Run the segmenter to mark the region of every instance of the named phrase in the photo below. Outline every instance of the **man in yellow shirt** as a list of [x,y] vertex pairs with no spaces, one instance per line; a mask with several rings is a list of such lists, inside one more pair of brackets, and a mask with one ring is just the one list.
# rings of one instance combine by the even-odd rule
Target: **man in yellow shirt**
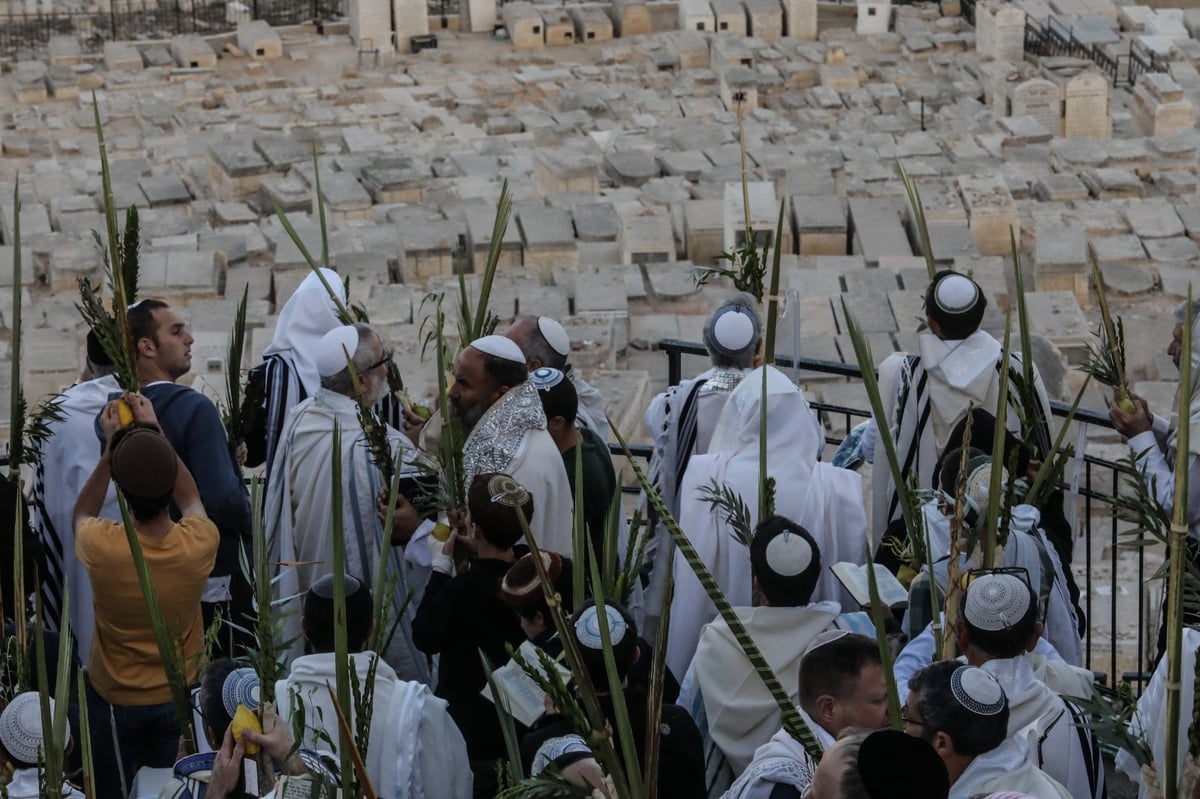
[[[97,517],[111,478],[125,496],[165,619],[180,645],[188,679],[196,682],[204,632],[200,601],[215,560],[219,537],[216,527],[207,517],[193,477],[162,434],[150,402],[141,395],[125,395],[133,411],[134,424],[121,429],[115,400],[106,406],[99,421],[106,440],[105,450],[75,505],[76,555],[88,572],[93,588],[95,639],[88,660],[87,700],[91,719],[97,796],[125,796],[139,767],[170,767],[174,761],[180,734],[165,673],[123,523]],[[173,523],[168,511],[173,500],[183,518]]]

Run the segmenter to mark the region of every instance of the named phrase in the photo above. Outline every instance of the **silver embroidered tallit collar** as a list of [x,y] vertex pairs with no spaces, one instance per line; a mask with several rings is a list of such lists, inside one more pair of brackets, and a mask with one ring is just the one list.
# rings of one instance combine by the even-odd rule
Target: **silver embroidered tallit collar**
[[718,369],[709,377],[704,387],[705,391],[732,392],[742,380],[747,372],[739,369]]
[[546,429],[547,425],[538,391],[531,381],[527,380],[512,388],[486,411],[467,439],[464,446],[464,468],[466,484],[470,484],[475,475],[493,472],[506,472],[518,452],[525,433],[529,430]]

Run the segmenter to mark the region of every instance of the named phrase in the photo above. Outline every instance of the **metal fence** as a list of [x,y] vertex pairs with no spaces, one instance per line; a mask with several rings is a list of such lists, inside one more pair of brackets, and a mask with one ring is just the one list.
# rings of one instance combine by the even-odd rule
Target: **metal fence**
[[[1088,629],[1084,639],[1085,667],[1097,672],[1111,685],[1114,675],[1138,688],[1150,677],[1146,669],[1154,650],[1147,635],[1148,610],[1157,615],[1158,607],[1148,608],[1143,583],[1151,578],[1144,548],[1131,549],[1121,544],[1117,518],[1107,512],[1108,523],[1100,527],[1093,527],[1093,517],[1102,518],[1119,483],[1118,464],[1101,458],[1084,456],[1076,485],[1063,487],[1073,490],[1078,498],[1075,517],[1075,566],[1083,558],[1080,602],[1088,620]],[[1124,653],[1126,664],[1137,664],[1133,670],[1119,669],[1118,622],[1118,598],[1126,588],[1118,576],[1121,554],[1128,554],[1135,560],[1137,619],[1134,641]],[[701,343],[669,339],[660,341],[657,346],[668,357],[668,381],[673,386],[682,380],[682,355],[708,356]],[[777,365],[855,380],[861,380],[861,372],[857,365],[803,358],[794,361],[780,357]],[[809,401],[812,407],[823,416],[828,426],[834,420],[842,420],[844,431],[872,415],[869,409]],[[1081,409],[1075,413],[1075,424],[1112,428],[1107,415]],[[1110,638],[1106,654],[1094,612],[1106,612]],[[1069,414],[1071,406],[1060,402],[1051,402],[1053,415],[1062,418]],[[1104,565],[1111,569],[1111,577],[1107,582],[1096,577],[1097,569]],[[1102,560],[1094,551],[1094,543],[1107,547],[1108,559]],[[1107,595],[1109,601],[1106,609],[1096,610],[1102,603],[1096,600]],[[827,443],[836,445],[842,441],[838,436],[827,435]],[[1120,605],[1127,612],[1131,602]]]
[[208,3],[190,2],[183,0],[111,0],[107,10],[26,12],[15,2],[6,6],[0,1],[0,55],[12,58],[36,57],[44,52],[52,36],[67,35],[76,36],[86,53],[96,53],[109,41],[139,41],[163,39],[185,34],[210,35],[231,32],[243,20],[262,20],[273,26],[291,25],[334,18],[340,13],[338,0],[224,0]]

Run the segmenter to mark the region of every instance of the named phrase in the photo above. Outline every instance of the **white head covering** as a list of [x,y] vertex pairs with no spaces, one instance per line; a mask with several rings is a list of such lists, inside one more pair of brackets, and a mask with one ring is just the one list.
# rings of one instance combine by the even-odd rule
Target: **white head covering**
[[[41,709],[38,692],[25,692],[15,697],[5,708],[0,717],[0,744],[18,761],[28,764],[37,764],[39,749],[44,753],[45,745],[42,726]],[[54,699],[49,699],[51,716],[54,711]]]
[[246,667],[236,669],[228,674],[223,684],[222,691],[223,706],[230,717],[234,716],[239,705],[243,705],[251,710],[257,710],[260,703],[260,682],[257,672],[252,668]]
[[968,586],[964,606],[964,618],[975,628],[986,631],[999,631],[1012,628],[1026,615],[1032,602],[1031,589],[1015,574],[987,574],[976,579]]
[[991,674],[975,666],[961,666],[952,673],[950,683],[951,691],[956,700],[967,710],[977,716],[989,717],[1001,713],[1007,705],[1007,699],[999,681]]
[[961,314],[973,308],[980,299],[981,292],[977,284],[969,278],[960,274],[951,274],[939,281],[935,287],[934,294],[934,302],[942,311],[952,314]]
[[550,347],[559,355],[566,356],[570,354],[570,339],[564,327],[557,321],[549,317],[542,316],[537,319],[538,329]]
[[[294,369],[307,394],[311,395],[319,386],[319,375],[315,359],[316,346],[324,334],[341,324],[336,313],[336,306],[316,273],[310,273],[287,301],[279,315],[271,343],[263,350],[264,357],[276,354],[290,354]],[[329,269],[320,269],[321,273],[341,302],[345,303],[345,288],[340,275]]]
[[776,574],[783,577],[793,577],[799,575],[809,569],[813,562],[813,547],[805,537],[789,530],[784,530],[770,540],[765,549],[765,558],[767,567]]
[[[584,610],[574,625],[577,638],[581,646],[593,650],[599,650],[603,648],[598,612],[596,606],[592,605]],[[620,612],[610,604],[605,604],[605,612],[610,642],[614,647],[623,640],[627,632],[627,625]]]
[[521,363],[527,363],[526,358],[519,346],[511,340],[503,336],[497,335],[487,335],[472,342],[469,346],[479,351],[501,359]]
[[317,345],[315,363],[319,376],[323,378],[335,375],[347,368],[347,352],[352,358],[357,348],[359,340],[359,331],[353,326],[347,325],[334,328],[324,335]]

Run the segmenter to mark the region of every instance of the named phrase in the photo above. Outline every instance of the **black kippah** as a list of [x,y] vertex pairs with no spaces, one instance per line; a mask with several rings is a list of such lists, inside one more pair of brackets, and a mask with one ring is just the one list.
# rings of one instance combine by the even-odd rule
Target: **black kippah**
[[874,732],[867,736],[860,747],[857,766],[859,775],[870,799],[947,799],[950,785],[947,770],[942,760],[929,743],[922,739],[896,730],[887,729]]

